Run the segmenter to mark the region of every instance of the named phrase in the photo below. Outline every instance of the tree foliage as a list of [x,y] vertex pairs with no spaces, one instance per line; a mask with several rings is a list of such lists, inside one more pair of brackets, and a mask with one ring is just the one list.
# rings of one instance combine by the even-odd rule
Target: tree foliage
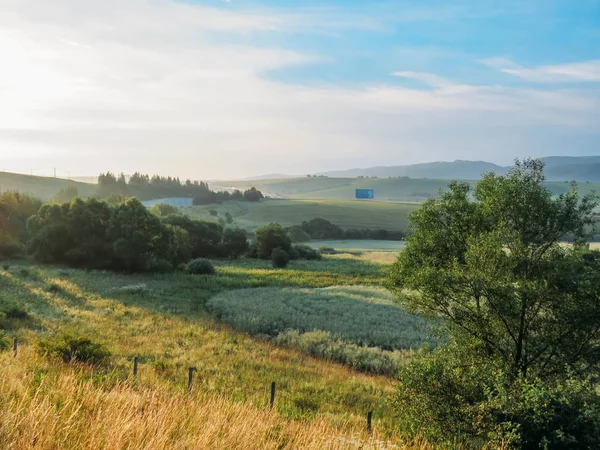
[[429,200],[410,217],[413,233],[394,267],[393,286],[397,289],[409,289],[416,293],[406,301],[411,308],[426,314],[442,317],[455,339],[470,339],[483,356],[496,358],[515,377],[532,373],[540,377],[560,376],[568,365],[575,373],[586,374],[597,368],[600,358],[600,259],[596,253],[585,253],[577,245],[571,248],[559,244],[565,240],[583,240],[589,235],[593,224],[592,211],[598,205],[594,196],[579,197],[576,189],[555,198],[544,185],[543,163],[534,159],[518,163],[508,176],[486,174],[473,193],[467,183],[452,183],[449,190],[436,200]]
[[273,223],[271,224],[257,229],[255,235],[256,256],[261,259],[269,259],[276,248],[278,248],[289,254],[291,251],[291,240],[284,228],[279,224]]
[[[453,182],[440,199],[431,199],[410,217],[412,232],[392,271],[391,288],[405,293],[398,298],[410,308],[442,323],[449,333],[451,343],[430,354],[418,355],[401,373],[399,410],[412,416],[418,431],[434,437],[453,435],[471,436],[474,440],[485,438],[501,439],[519,448],[591,448],[588,442],[600,443],[599,399],[589,382],[597,379],[600,359],[600,252],[590,252],[581,244],[593,231],[594,221],[592,213],[597,204],[596,196],[579,197],[575,185],[570,192],[556,197],[544,186],[543,163],[535,159],[518,162],[507,176],[486,174],[473,191],[467,183]],[[583,429],[592,433],[591,441],[585,437]],[[540,397],[553,404],[536,403]],[[574,241],[572,246],[562,245],[562,241]],[[584,404],[594,405],[592,409],[582,409]]]

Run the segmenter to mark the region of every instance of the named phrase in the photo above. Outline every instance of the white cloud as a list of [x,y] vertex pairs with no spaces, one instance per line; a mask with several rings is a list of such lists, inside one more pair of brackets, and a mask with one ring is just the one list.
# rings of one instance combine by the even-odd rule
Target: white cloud
[[565,64],[541,66],[533,69],[521,66],[507,59],[501,58],[490,58],[482,61],[484,64],[498,69],[505,73],[516,76],[529,81],[547,83],[574,82],[600,82],[600,60],[595,60]]
[[[502,150],[507,159],[523,152],[537,139],[536,127],[594,131],[600,106],[599,96],[575,90],[553,92],[490,86],[461,85],[433,74],[398,71],[395,76],[419,80],[434,89],[411,89],[399,86],[401,79],[390,77],[389,85],[339,86],[310,86],[274,81],[264,74],[271,70],[334,61],[276,46],[260,47],[248,43],[229,45],[223,33],[286,33],[291,28],[321,29],[351,26],[352,18],[342,17],[339,23],[325,23],[322,17],[273,11],[247,12],[157,0],[102,1],[82,0],[0,0],[0,47],[0,167],[46,170],[56,165],[77,174],[93,174],[101,170],[162,172],[197,178],[238,176],[270,172],[300,172],[352,165],[389,164],[450,157],[480,158]],[[510,140],[512,155],[504,147]],[[219,32],[217,44],[213,32]]]

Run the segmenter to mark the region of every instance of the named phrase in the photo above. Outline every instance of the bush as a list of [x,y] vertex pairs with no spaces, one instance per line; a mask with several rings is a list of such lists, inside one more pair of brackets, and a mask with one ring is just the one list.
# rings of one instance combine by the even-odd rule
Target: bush
[[108,362],[111,355],[110,351],[101,343],[95,342],[91,339],[86,337],[77,337],[67,333],[63,333],[57,340],[42,340],[38,342],[38,352],[43,355],[47,355],[59,358],[68,363],[73,362],[80,362],[98,366],[104,365]]
[[209,260],[201,258],[197,258],[189,262],[186,267],[186,272],[190,274],[199,275],[211,275],[215,274],[215,269],[213,265]]
[[214,209],[210,209],[209,212],[210,215],[214,217],[218,216],[218,211]]
[[262,227],[256,230],[255,238],[257,258],[268,259],[272,257],[273,250],[279,248],[287,253],[291,253],[291,241],[288,235],[281,225],[277,224],[270,224],[270,225]]
[[[11,344],[10,340],[5,334],[4,330],[0,329],[0,351],[3,351],[9,349]],[[1,313],[0,315],[0,320],[1,318]]]
[[231,224],[233,223],[233,219],[232,215],[228,212],[226,212],[225,215],[225,219],[227,224]]
[[291,255],[292,259],[315,260],[322,260],[322,255],[318,251],[306,245],[297,245],[292,246],[292,251]]
[[290,255],[284,250],[280,248],[277,248],[273,250],[271,258],[273,267],[276,268],[286,268],[290,260]]
[[3,264],[2,268],[3,268],[4,271],[8,272],[10,269],[10,265],[8,264]]
[[600,447],[600,400],[593,383],[570,378],[564,382],[554,385],[534,377],[530,379],[514,379],[496,367],[478,360],[468,360],[458,355],[456,347],[442,347],[434,352],[419,352],[412,358],[411,362],[401,369],[397,406],[401,428],[407,433],[418,434],[433,442],[459,441],[468,447],[480,448],[487,445],[491,448],[524,449],[591,449]]

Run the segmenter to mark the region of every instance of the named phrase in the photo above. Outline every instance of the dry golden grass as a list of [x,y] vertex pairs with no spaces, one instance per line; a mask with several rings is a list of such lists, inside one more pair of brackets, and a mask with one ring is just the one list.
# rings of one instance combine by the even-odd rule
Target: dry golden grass
[[158,383],[141,381],[132,377],[111,383],[99,380],[89,367],[76,367],[46,360],[36,355],[31,347],[22,348],[16,359],[6,352],[0,358],[0,448],[8,450],[47,449],[239,449],[427,449],[426,445],[415,442],[407,444],[395,436],[384,438],[376,428],[370,437],[365,430],[348,423],[334,425],[326,418],[317,418],[310,421],[286,420],[276,412],[244,402],[234,402],[221,396],[207,394],[199,391],[190,395],[176,392]]

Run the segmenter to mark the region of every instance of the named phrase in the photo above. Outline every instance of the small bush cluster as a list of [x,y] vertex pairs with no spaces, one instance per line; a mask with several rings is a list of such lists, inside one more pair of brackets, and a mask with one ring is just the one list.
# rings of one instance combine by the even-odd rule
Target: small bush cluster
[[40,354],[59,358],[68,363],[75,362],[85,363],[98,366],[105,365],[110,360],[111,353],[104,345],[87,337],[75,336],[64,332],[58,339],[52,340],[40,340],[37,345],[38,351]]
[[307,245],[297,244],[292,246],[291,255],[291,259],[312,260],[321,260],[322,256],[320,252]]
[[213,264],[209,260],[200,258],[190,261],[186,266],[186,272],[190,274],[199,275],[211,275],[215,274],[215,269]]
[[272,260],[272,264],[274,268],[285,268],[289,264],[290,258],[289,253],[284,250],[280,248],[275,248],[272,252],[271,258]]
[[[405,233],[401,231],[391,231],[383,229],[343,229],[339,226],[323,218],[317,218],[305,221],[299,226],[294,226],[287,229],[291,236],[295,236],[302,237],[301,231],[311,239],[321,240],[334,239],[365,240],[363,239],[388,240],[401,240],[405,237]],[[304,242],[301,240],[295,240],[295,242]]]

